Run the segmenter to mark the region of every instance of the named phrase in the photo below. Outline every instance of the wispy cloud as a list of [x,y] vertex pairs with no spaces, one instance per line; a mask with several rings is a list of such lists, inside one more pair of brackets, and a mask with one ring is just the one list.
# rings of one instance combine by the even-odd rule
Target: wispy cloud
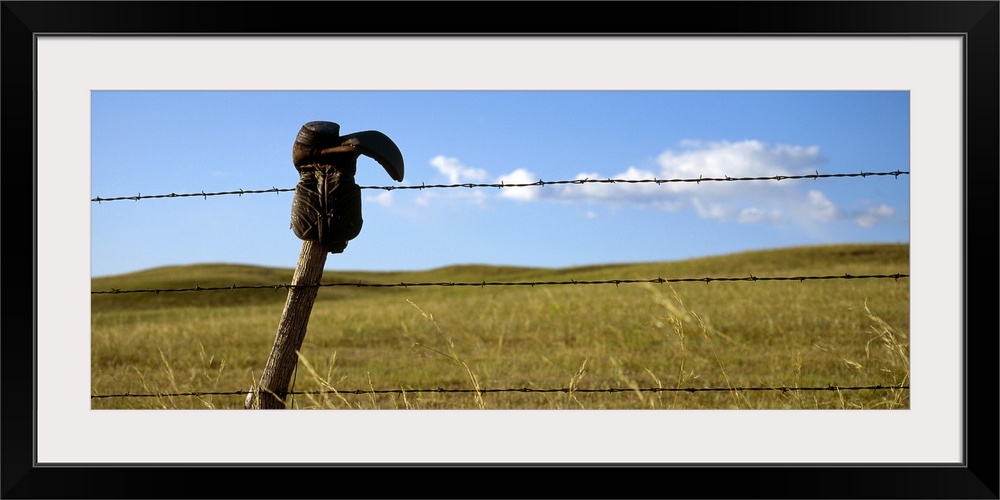
[[[690,208],[701,218],[748,224],[770,224],[847,219],[863,227],[869,227],[896,214],[890,206],[880,205],[855,214],[845,214],[824,192],[814,189],[803,191],[800,183],[772,181],[745,182],[589,183],[499,189],[499,198],[523,202],[533,202],[542,200],[569,201],[608,206],[641,206],[668,211]],[[575,175],[574,180],[620,179],[627,180],[654,179],[693,179],[701,177],[770,177],[808,174],[817,171],[825,161],[818,146],[789,145],[785,144],[771,145],[758,140],[730,141],[684,140],[677,147],[658,154],[654,168],[628,167],[618,173],[584,172]],[[520,168],[494,178],[487,170],[465,166],[458,158],[439,155],[429,162],[452,183],[475,182],[495,182],[507,184],[523,184],[537,182],[541,177],[528,169]]]
[[[700,217],[741,223],[775,223],[783,221],[787,203],[801,204],[801,199],[775,203],[775,191],[793,192],[788,183],[711,183],[669,182],[664,184],[646,183],[590,183],[575,185],[548,186],[544,189],[518,189],[503,193],[506,198],[528,201],[546,198],[609,205],[639,205],[670,211],[691,207]],[[679,150],[666,150],[657,157],[656,169],[645,169],[631,166],[618,173],[583,172],[573,179],[618,179],[629,180],[652,179],[690,179],[702,177],[767,177],[811,173],[825,161],[817,146],[769,145],[763,142],[750,140],[737,142],[721,141],[712,142],[688,140],[681,142]],[[823,217],[836,210],[828,200],[809,198],[808,202],[813,212]],[[529,171],[520,169],[500,178],[507,182],[534,182],[538,176]]]
[[862,213],[854,216],[853,220],[859,225],[866,228],[874,226],[879,223],[892,219],[896,216],[895,210],[885,204],[881,204],[867,209]]
[[391,191],[383,191],[374,195],[369,195],[364,198],[366,202],[370,202],[387,207],[393,206],[393,195]]
[[816,220],[826,221],[835,219],[838,215],[838,210],[834,204],[821,192],[817,190],[810,190],[807,194],[808,203],[806,209],[811,217]]
[[[446,182],[450,184],[476,183],[489,181],[490,175],[486,170],[465,165],[458,158],[439,155],[434,157],[429,161],[430,165],[446,177]],[[450,198],[457,198],[466,200],[478,205],[482,205],[488,196],[480,191],[463,190],[465,191],[451,193]],[[420,194],[416,199],[416,203],[422,206],[428,205],[440,197],[438,193],[428,191]]]
[[486,180],[490,177],[487,171],[481,169],[468,167],[463,164],[456,158],[439,155],[430,160],[431,165],[447,177],[449,183],[454,184],[468,182],[480,182]]
[[[733,177],[785,175],[810,172],[825,161],[820,155],[818,146],[770,145],[760,141],[748,140],[738,142],[722,141],[711,142],[691,140],[686,140],[679,143],[683,151],[677,152],[669,150],[659,154],[658,161],[662,175],[681,177],[718,177],[728,175]],[[689,185],[677,185],[681,188],[689,188]]]

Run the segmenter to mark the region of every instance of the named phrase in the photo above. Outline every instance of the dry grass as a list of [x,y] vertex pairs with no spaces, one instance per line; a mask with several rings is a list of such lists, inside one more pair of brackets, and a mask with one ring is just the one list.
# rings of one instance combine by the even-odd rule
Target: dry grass
[[[740,391],[740,387],[904,386],[909,383],[909,287],[906,279],[799,282],[687,283],[660,285],[372,289],[322,289],[314,307],[294,383],[294,390],[306,392],[288,400],[293,408],[386,409],[688,409],[692,408],[891,409],[910,407],[908,389],[852,391]],[[94,296],[92,312],[92,394],[148,393],[157,397],[92,399],[94,408],[243,408],[240,395],[177,397],[164,394],[245,391],[259,375],[269,352],[284,298],[282,293],[253,294],[244,301],[203,297],[239,292],[148,294],[130,303],[128,296]],[[864,245],[761,252],[674,263],[656,263],[553,270],[511,269],[468,266],[418,273],[331,274],[325,279],[363,279],[373,282],[493,280],[541,280],[756,275],[820,275],[908,273],[906,245]],[[188,277],[175,268],[170,274],[177,283],[213,286],[205,267],[194,267]],[[557,392],[490,392],[498,388],[565,389]],[[675,389],[712,387],[734,389],[711,392],[691,392]],[[108,289],[111,278],[95,280],[94,289]],[[610,388],[625,389],[617,392],[587,392]],[[160,304],[155,297],[173,295]]]

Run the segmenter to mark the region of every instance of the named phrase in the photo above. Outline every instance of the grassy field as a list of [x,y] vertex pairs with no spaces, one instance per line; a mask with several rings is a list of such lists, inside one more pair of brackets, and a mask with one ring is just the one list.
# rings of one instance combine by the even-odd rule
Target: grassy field
[[[293,408],[381,409],[781,409],[909,409],[909,390],[891,387],[909,386],[909,278],[635,284],[379,288],[331,287],[319,289],[292,389],[316,394],[296,394],[289,403]],[[258,379],[270,351],[287,292],[282,288],[213,291],[92,295],[91,395],[152,394],[156,397],[92,397],[92,408],[241,409],[244,398],[241,394],[180,396],[170,394],[245,391]],[[592,280],[725,277],[829,276],[909,273],[909,245],[840,245],[753,252],[674,262],[625,264],[558,269],[458,266],[419,272],[325,272],[324,282],[380,283]],[[292,270],[229,265],[197,265],[165,268],[92,280],[92,291],[279,284],[291,282]],[[888,387],[880,390],[744,390],[759,387]],[[525,388],[537,391],[492,391]]]

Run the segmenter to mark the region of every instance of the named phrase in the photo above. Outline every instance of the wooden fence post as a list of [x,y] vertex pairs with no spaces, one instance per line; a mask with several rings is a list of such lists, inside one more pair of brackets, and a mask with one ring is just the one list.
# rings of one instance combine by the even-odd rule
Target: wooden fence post
[[282,409],[286,407],[285,400],[321,280],[327,253],[342,253],[348,242],[359,234],[362,225],[360,188],[354,181],[357,158],[363,153],[381,164],[394,180],[401,181],[403,177],[403,160],[398,148],[386,135],[376,131],[366,131],[340,136],[337,123],[319,121],[306,123],[300,130],[293,147],[293,162],[300,175],[293,202],[291,227],[296,236],[304,240],[271,352],[257,387],[251,389],[243,405],[248,409]]

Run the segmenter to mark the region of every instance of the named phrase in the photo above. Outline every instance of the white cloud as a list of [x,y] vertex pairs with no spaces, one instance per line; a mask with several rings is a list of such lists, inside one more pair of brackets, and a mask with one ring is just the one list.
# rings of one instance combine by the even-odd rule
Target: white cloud
[[456,158],[439,155],[430,160],[430,164],[447,177],[449,183],[454,184],[483,181],[490,176],[484,169],[471,168],[466,166]]
[[387,207],[391,206],[393,201],[392,192],[390,191],[383,191],[383,192],[365,197],[365,202],[370,202]]
[[883,204],[879,206],[871,209],[868,211],[873,215],[881,217],[890,217],[895,215],[895,210],[890,207]]
[[859,215],[854,218],[854,222],[860,226],[866,228],[871,227],[883,221],[895,216],[895,210],[884,204],[867,209],[864,213]]
[[[820,155],[818,146],[769,145],[760,141],[748,140],[737,142],[722,141],[712,142],[686,140],[679,143],[684,150],[680,152],[666,151],[660,154],[657,161],[660,168],[660,178],[674,179],[741,177],[770,177],[812,173],[824,160]],[[669,188],[674,192],[692,191],[702,189],[700,184],[686,182],[668,183]],[[734,190],[738,188],[728,183],[712,181],[718,191],[726,186]],[[747,184],[741,183],[738,189],[746,190]]]
[[[581,172],[572,180],[589,180],[576,184],[567,184],[502,188],[496,191],[500,198],[525,202],[544,200],[559,200],[612,206],[633,205],[673,212],[690,206],[700,218],[747,224],[775,224],[792,223],[806,225],[847,218],[866,228],[894,216],[896,211],[885,205],[873,207],[861,213],[845,214],[823,192],[814,189],[803,192],[803,182],[770,180],[778,176],[808,175],[818,170],[825,161],[816,145],[768,144],[758,140],[730,141],[710,141],[684,140],[673,150],[666,150],[659,155],[653,168],[628,167],[618,173],[609,175],[596,172]],[[532,184],[539,181],[540,176],[524,167],[493,178],[487,170],[466,166],[457,158],[440,155],[430,160],[430,164],[453,184],[492,182],[507,184]],[[743,182],[710,181],[694,182],[674,182],[676,179],[761,177],[765,179]],[[495,194],[483,189],[462,197],[481,205]],[[372,198],[377,203],[391,203],[388,192]],[[600,182],[608,179],[645,181],[636,183],[622,182]],[[417,201],[425,204],[437,199],[426,195]],[[597,212],[587,210],[584,217],[595,217]],[[654,179],[664,182],[645,182]]]
[[[789,204],[803,202],[794,192],[793,183],[767,180],[740,182],[710,181],[702,182],[680,182],[689,179],[710,178],[773,177],[813,173],[824,161],[817,146],[769,145],[761,141],[749,140],[737,142],[721,141],[712,142],[687,140],[680,143],[680,151],[666,150],[657,157],[657,171],[630,166],[623,172],[608,176],[593,172],[578,174],[575,179],[656,179],[667,182],[619,183],[593,183],[560,186],[555,192],[557,198],[607,204],[633,204],[650,206],[661,210],[672,211],[691,205],[699,216],[705,218],[746,223],[782,223],[786,213],[796,212]],[[807,198],[810,213],[825,220],[836,212],[836,208],[817,191]]]
[[736,203],[724,202],[718,202],[694,198],[691,203],[699,217],[706,219],[713,219],[723,222],[735,222],[749,224],[772,224],[784,222],[783,210],[777,207],[764,208],[757,206],[751,206],[739,207]]
[[781,209],[775,209],[767,210],[757,207],[749,207],[741,210],[736,220],[741,223],[778,223],[783,222],[784,218]]
[[807,194],[808,203],[806,207],[809,214],[814,220],[827,221],[832,220],[837,217],[838,211],[834,203],[827,198],[822,192],[815,190],[810,190]]
[[[521,201],[529,201],[536,200],[542,197],[545,192],[546,186],[529,186],[527,187],[505,188],[500,188],[500,197]],[[519,168],[512,172],[501,176],[497,180],[498,183],[507,184],[528,184],[536,182],[540,179],[532,172],[523,168]]]
[[[589,182],[580,184],[560,185],[556,190],[556,196],[562,199],[573,200],[581,200],[602,203],[643,203],[650,204],[664,201],[664,192],[662,188],[654,183],[600,182]],[[633,167],[629,167],[626,171],[612,176],[603,176],[597,173],[580,173],[573,180],[584,180],[599,181],[612,179],[619,180],[635,180],[652,179],[657,176],[654,172]]]
[[[666,180],[706,178],[710,179],[759,177],[764,178],[807,174],[816,171],[824,161],[818,146],[772,145],[756,140],[746,140],[737,142],[684,140],[680,144],[681,151],[666,150],[658,156],[657,163],[660,168],[657,178]],[[711,181],[703,182],[669,182],[663,186],[677,204],[691,203],[699,217],[743,223],[771,224],[788,222],[789,216],[801,215],[803,203],[807,207],[806,214],[813,220],[828,220],[837,213],[836,207],[819,190],[807,193],[804,200],[796,191],[795,183],[764,179],[744,182]]]
[[731,220],[735,211],[732,207],[721,204],[706,202],[695,197],[691,202],[699,217],[709,219],[716,219],[724,221]]
[[424,207],[429,206],[432,200],[433,195],[426,193],[422,193],[414,199],[414,204],[418,206]]

